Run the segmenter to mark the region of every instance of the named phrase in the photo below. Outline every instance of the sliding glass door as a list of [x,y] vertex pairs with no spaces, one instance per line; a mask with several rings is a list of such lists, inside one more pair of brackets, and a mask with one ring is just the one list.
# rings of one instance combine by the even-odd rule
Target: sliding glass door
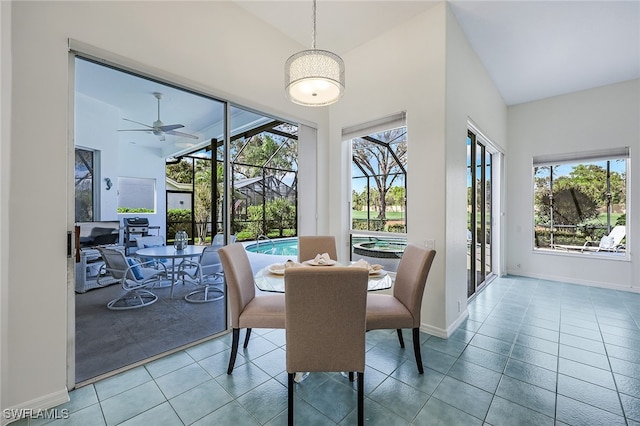
[[468,297],[472,296],[485,284],[488,277],[493,273],[492,247],[492,173],[493,155],[482,142],[473,131],[469,131],[467,139],[467,196],[468,200],[467,213],[467,278]]

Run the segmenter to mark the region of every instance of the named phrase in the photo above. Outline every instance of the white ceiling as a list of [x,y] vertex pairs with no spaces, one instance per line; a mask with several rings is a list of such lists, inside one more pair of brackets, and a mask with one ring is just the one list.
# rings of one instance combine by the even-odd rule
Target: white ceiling
[[[491,76],[507,105],[511,105],[627,80],[640,78],[640,0],[608,1],[471,1],[447,0],[472,46]],[[432,0],[396,1],[357,1],[317,0],[317,48],[329,50],[341,55],[386,31],[401,24],[438,3]],[[307,48],[311,48],[312,30],[312,0],[270,1],[235,0],[237,4]]]
[[[447,0],[470,43],[491,76],[507,105],[512,105],[640,77],[640,0],[617,1],[470,1]],[[184,150],[190,146],[207,143],[207,138],[218,137],[221,130],[211,123],[211,117],[221,116],[221,105],[216,102],[151,81],[85,64],[86,72],[82,72],[82,67],[76,70],[76,82],[79,92],[120,109],[124,117],[150,125],[157,119],[157,102],[151,93],[160,91],[166,95],[162,100],[161,119],[166,124],[185,124],[181,131],[198,135],[199,141],[169,137],[162,143],[155,135],[142,132],[123,132],[124,141],[161,149],[165,157]],[[353,1],[319,0],[317,4],[317,48],[329,50],[342,55],[425,11],[439,2],[428,0],[398,1],[357,0]],[[240,6],[299,43],[305,49],[311,47],[312,31],[312,0],[233,0]],[[236,123],[249,123],[257,117],[236,117]],[[136,124],[123,121],[121,129],[141,128]]]

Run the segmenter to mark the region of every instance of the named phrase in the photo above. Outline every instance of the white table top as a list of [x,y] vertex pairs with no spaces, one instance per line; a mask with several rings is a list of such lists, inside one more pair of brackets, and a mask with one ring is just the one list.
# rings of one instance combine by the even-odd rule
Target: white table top
[[139,249],[134,253],[139,256],[154,258],[187,258],[200,256],[207,246],[189,245],[183,250],[177,251],[174,246],[170,245],[171,246],[158,246]]

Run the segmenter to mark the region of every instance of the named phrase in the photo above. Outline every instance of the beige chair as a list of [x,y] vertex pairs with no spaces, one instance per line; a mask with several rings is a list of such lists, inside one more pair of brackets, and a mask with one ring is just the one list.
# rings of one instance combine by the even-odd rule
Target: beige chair
[[299,372],[357,372],[358,425],[363,425],[364,415],[364,379],[365,357],[365,321],[368,275],[368,271],[363,268],[344,267],[318,268],[290,268],[285,271],[286,326],[286,368],[288,375],[288,424],[293,426],[294,412],[294,373]]
[[107,308],[113,310],[122,310],[138,308],[150,305],[156,302],[158,297],[146,288],[168,277],[166,267],[153,261],[149,263],[141,263],[136,259],[127,258],[122,250],[101,247],[97,247],[105,263],[105,271],[115,279],[120,280],[122,287],[125,291],[123,295],[107,303]]
[[398,267],[393,289],[393,294],[368,294],[367,301],[367,330],[384,329],[396,329],[401,348],[405,348],[401,329],[410,327],[413,331],[413,341],[415,358],[419,373],[423,375],[423,368],[420,349],[420,323],[421,305],[427,278],[436,252],[430,249],[413,244],[408,244],[401,259]]
[[261,295],[255,298],[255,288],[253,274],[250,262],[244,247],[240,242],[221,247],[218,251],[222,264],[227,289],[232,331],[232,349],[227,374],[232,374],[238,349],[240,329],[247,328],[244,344],[244,348],[247,348],[252,328],[264,328],[285,329],[285,303],[284,294]]
[[337,253],[335,237],[333,236],[298,236],[298,261],[301,262],[314,259],[319,254],[327,253],[332,260],[337,260]]

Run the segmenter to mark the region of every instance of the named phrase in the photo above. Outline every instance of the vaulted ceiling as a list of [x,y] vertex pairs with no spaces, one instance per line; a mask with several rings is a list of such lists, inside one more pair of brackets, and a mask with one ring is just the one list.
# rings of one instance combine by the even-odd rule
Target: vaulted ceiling
[[[640,78],[640,0],[617,1],[477,1],[447,0],[466,37],[489,73],[507,106],[632,79]],[[114,75],[108,68],[100,71],[88,64],[92,71],[83,74],[81,68],[76,75],[79,92],[120,109],[126,118],[149,125],[158,118],[157,102],[151,92],[163,92],[161,116],[164,124],[181,123],[186,127],[175,130],[191,133],[204,129],[213,134],[215,124],[200,122],[203,116],[212,117],[221,115],[219,106],[209,100],[147,80],[133,79],[125,74]],[[317,0],[317,47],[343,55],[383,33],[404,23],[440,2],[432,0],[393,1],[361,0],[352,1]],[[312,0],[233,0],[236,4],[278,30],[305,48],[311,48],[312,30]],[[126,141],[154,147],[158,145],[158,137],[144,132],[126,132]],[[175,152],[203,141],[212,135],[201,132],[199,140],[170,138],[165,145],[176,143]],[[121,129],[141,128],[139,124],[123,121]],[[111,72],[111,81],[104,73]],[[166,156],[170,149],[162,149]]]

